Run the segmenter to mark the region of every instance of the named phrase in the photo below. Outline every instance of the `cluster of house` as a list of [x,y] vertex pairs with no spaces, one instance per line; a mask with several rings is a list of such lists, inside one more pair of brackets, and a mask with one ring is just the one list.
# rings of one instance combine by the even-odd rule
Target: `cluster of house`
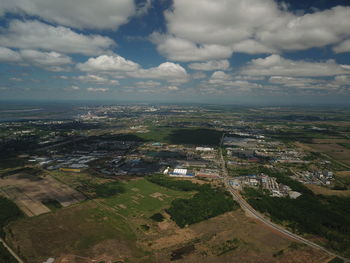
[[277,197],[284,197],[288,196],[294,199],[300,197],[301,193],[294,191],[288,186],[281,184],[277,182],[276,178],[266,175],[262,173],[258,175],[249,175],[237,177],[229,181],[230,185],[237,190],[241,190],[245,187],[262,188],[260,189],[267,190],[270,194],[270,196]]
[[48,170],[58,170],[70,172],[80,172],[84,169],[89,168],[89,163],[100,158],[105,156],[105,153],[95,151],[95,152],[81,154],[77,153],[69,155],[61,156],[60,155],[48,157],[31,156],[27,162],[36,163],[41,166]]
[[[263,135],[254,135],[242,133],[238,133],[241,137],[237,137],[237,132],[236,135],[229,135],[225,136],[223,141],[224,145],[228,146],[227,151],[228,156],[246,160],[249,162],[268,161],[273,162],[296,163],[307,163],[307,161],[302,160],[303,153],[297,151],[293,149],[289,149],[284,146],[281,142],[275,141],[266,141]],[[238,163],[231,163],[233,164],[244,165],[244,162],[238,162],[235,160],[229,160],[235,162],[236,161]],[[242,137],[243,136],[250,136],[248,137]]]
[[332,180],[334,179],[332,171],[325,170],[323,171],[317,170],[315,171],[309,171],[295,172],[295,179],[303,183],[315,184],[320,185],[330,185]]

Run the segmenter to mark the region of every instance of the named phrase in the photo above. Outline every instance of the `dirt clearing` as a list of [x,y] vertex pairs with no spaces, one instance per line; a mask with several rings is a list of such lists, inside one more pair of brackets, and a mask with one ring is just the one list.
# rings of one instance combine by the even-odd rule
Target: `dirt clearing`
[[26,215],[31,216],[39,215],[45,213],[50,212],[50,209],[43,204],[43,201],[48,200],[56,200],[63,208],[79,202],[85,199],[84,196],[72,188],[59,182],[50,176],[39,177],[24,173],[20,173],[4,177],[5,178],[0,179],[0,193],[13,200],[23,211]]

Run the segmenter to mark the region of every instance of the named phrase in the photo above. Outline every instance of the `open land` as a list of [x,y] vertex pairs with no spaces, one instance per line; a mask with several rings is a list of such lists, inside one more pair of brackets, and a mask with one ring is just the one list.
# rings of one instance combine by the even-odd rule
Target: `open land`
[[350,165],[350,150],[342,146],[337,143],[319,143],[315,144],[306,144],[306,145],[314,150],[314,151],[318,152],[323,153],[338,161],[340,161],[347,165]]
[[48,200],[56,200],[63,208],[79,202],[85,199],[83,195],[70,187],[59,182],[49,176],[39,177],[22,172],[23,173],[14,174],[0,179],[0,190],[3,195],[15,201],[18,206],[29,216],[34,216],[49,212],[50,212],[50,209],[42,203]]
[[[111,105],[107,106],[69,106],[61,117],[59,112],[35,111],[19,119],[0,123],[0,194],[8,198],[1,204],[7,211],[0,218],[4,240],[26,263],[41,263],[51,259],[54,263],[131,262],[139,263],[194,262],[302,262],[327,263],[337,255],[349,258],[348,239],[350,220],[347,207],[350,194],[350,111],[344,108],[330,112],[322,108],[264,107],[243,107],[203,105]],[[242,194],[252,206],[277,224],[330,250],[330,254],[294,241],[281,232],[244,213],[227,193],[228,186]],[[312,214],[304,206],[313,208]],[[152,176],[159,179],[151,181]]]
[[[125,193],[102,201],[107,207],[93,201],[89,201],[80,205],[61,209],[53,213],[31,218],[24,219],[11,224],[7,227],[8,236],[7,241],[14,247],[21,247],[20,252],[29,263],[42,261],[50,257],[58,258],[58,263],[68,259],[72,262],[91,262],[95,259],[128,260],[132,262],[169,262],[172,257],[178,257],[177,262],[231,262],[233,256],[240,262],[286,262],[323,262],[330,257],[319,251],[297,244],[257,224],[253,219],[247,218],[241,210],[225,214],[203,222],[192,225],[187,228],[181,229],[165,214],[168,219],[159,223],[153,221],[149,218],[153,213],[160,212],[164,213],[164,208],[168,207],[171,200],[179,196],[183,197],[184,193],[164,188],[141,179],[129,181],[126,185],[127,190]],[[188,197],[193,194],[187,193]]]

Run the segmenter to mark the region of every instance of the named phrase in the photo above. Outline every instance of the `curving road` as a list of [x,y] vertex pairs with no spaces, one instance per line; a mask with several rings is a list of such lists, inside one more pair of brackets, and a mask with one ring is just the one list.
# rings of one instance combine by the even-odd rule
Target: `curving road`
[[243,210],[262,223],[273,229],[277,231],[288,238],[298,241],[307,245],[313,248],[321,250],[332,256],[337,257],[341,259],[345,262],[350,262],[350,259],[345,258],[317,244],[287,230],[281,226],[276,224],[272,222],[257,211],[251,206],[248,203],[240,194],[237,190],[236,190],[229,184],[228,173],[222,153],[222,151],[220,151],[221,158],[221,162],[223,174],[223,180],[226,187],[233,197],[235,201],[237,201]]
[[297,235],[283,228],[283,227],[272,222],[254,209],[245,201],[239,193],[239,192],[233,189],[232,188],[228,183],[229,182],[225,182],[225,184],[235,200],[236,201],[238,202],[243,210],[251,215],[256,219],[263,223],[269,227],[275,230],[289,238],[298,241],[307,245],[313,248],[321,250],[332,256],[340,258],[346,262],[350,262],[349,259],[347,259],[339,255],[332,252],[317,244],[304,238]]

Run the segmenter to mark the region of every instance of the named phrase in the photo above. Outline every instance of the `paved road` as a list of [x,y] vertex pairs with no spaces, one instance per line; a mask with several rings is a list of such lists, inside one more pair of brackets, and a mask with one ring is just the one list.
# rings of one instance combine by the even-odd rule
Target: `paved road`
[[26,263],[12,250],[2,238],[0,238],[0,244],[1,242],[4,246],[11,254],[19,263]]
[[258,212],[252,207],[244,199],[237,190],[236,190],[229,184],[228,173],[222,153],[220,151],[221,158],[221,162],[223,174],[223,180],[227,189],[231,193],[233,197],[239,204],[243,210],[251,215],[260,222],[277,231],[288,238],[298,241],[307,245],[313,248],[321,250],[332,256],[340,258],[346,262],[350,262],[350,260],[343,257],[332,252],[317,244],[295,234],[285,229],[281,226],[271,222],[271,221]]

